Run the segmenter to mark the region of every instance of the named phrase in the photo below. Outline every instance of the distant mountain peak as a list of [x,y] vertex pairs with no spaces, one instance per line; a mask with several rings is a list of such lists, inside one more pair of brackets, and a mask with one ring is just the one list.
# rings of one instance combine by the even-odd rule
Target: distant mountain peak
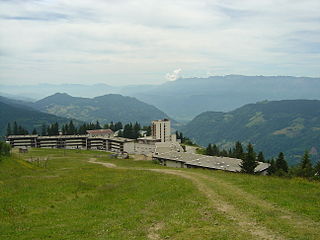
[[108,94],[93,98],[89,98],[73,97],[65,93],[55,93],[55,94],[38,101],[33,105],[36,109],[59,116],[73,118],[88,122],[96,121],[97,120],[102,123],[113,121],[113,122],[120,121],[124,123],[131,122],[139,122],[142,124],[150,124],[151,120],[165,118],[169,118],[166,114],[157,108],[133,97],[129,97],[118,94]]

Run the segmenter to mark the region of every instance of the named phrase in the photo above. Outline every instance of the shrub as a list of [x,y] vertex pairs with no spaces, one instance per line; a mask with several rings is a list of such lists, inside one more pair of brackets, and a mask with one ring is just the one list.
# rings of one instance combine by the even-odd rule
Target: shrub
[[11,149],[10,145],[2,141],[0,141],[0,156],[8,156],[10,155],[10,151]]

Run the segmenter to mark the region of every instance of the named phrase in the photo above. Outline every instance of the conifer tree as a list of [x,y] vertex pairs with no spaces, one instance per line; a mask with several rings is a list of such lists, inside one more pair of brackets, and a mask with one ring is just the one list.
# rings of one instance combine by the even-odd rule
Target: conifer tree
[[276,167],[275,160],[272,158],[270,162],[268,163],[270,163],[270,167],[268,169],[268,175],[272,175],[275,174],[276,170]]
[[[285,160],[283,152],[280,152],[277,159],[276,160],[275,164],[276,166],[276,170],[278,173],[278,175],[284,175],[282,174],[284,173],[288,173],[288,165],[286,160]],[[282,171],[283,173],[281,173]]]
[[42,124],[41,130],[41,134],[42,136],[46,136],[47,134],[47,129],[45,124]]
[[219,147],[215,144],[212,146],[212,156],[220,156],[220,151]]
[[13,134],[15,135],[19,134],[18,131],[18,126],[16,121],[14,121],[13,130]]
[[72,120],[71,120],[68,127],[68,134],[72,135],[76,134],[76,129],[74,125]]
[[114,126],[115,131],[117,131],[123,128],[123,126],[121,122],[117,122]]
[[114,121],[111,121],[109,127],[111,130],[115,132],[115,126],[113,122]]
[[247,173],[250,174],[254,174],[254,170],[258,164],[258,162],[256,160],[256,155],[253,148],[252,144],[249,143],[247,147],[247,153],[246,153],[244,158],[241,164],[241,172]]
[[12,135],[12,132],[11,125],[9,122],[7,126],[7,131],[6,136]]
[[36,135],[37,133],[37,131],[35,127],[32,132],[33,135]]
[[206,155],[213,156],[212,146],[213,145],[209,144],[208,145],[205,152],[206,152]]
[[118,135],[118,137],[124,137],[123,132],[122,130],[119,130]]
[[257,160],[259,162],[265,162],[265,158],[264,157],[263,152],[260,151],[258,155]]
[[95,129],[101,129],[101,127],[99,121],[97,120],[95,125]]
[[228,153],[224,148],[221,152],[220,150],[219,156],[227,157],[228,155]]
[[133,127],[133,137],[132,135],[133,139],[138,139],[136,138],[140,137],[140,133],[139,133],[141,129],[141,127],[139,123],[137,122],[136,122]]
[[305,151],[305,152],[301,160],[298,172],[298,176],[303,177],[312,177],[313,175],[313,171],[312,164],[310,160],[310,157],[308,151]]
[[244,158],[244,153],[243,148],[241,142],[237,141],[235,145],[234,152],[233,150],[233,155],[235,158],[242,159]]

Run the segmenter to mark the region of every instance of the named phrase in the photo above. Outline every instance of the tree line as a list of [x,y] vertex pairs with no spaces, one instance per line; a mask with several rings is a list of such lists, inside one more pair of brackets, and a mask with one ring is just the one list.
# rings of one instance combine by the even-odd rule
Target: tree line
[[245,151],[243,146],[242,146],[241,142],[237,141],[234,147],[229,149],[228,151],[224,149],[220,150],[216,144],[209,144],[205,150],[202,153],[206,155],[215,156],[219,156],[235,158],[242,160],[241,171],[245,173],[254,174],[254,170],[257,165],[258,167],[258,162],[266,162],[270,164],[268,171],[268,175],[282,176],[293,177],[300,177],[312,179],[320,179],[320,160],[313,166],[311,161],[309,152],[305,151],[304,155],[303,155],[299,164],[293,167],[289,167],[283,152],[280,152],[276,158],[272,158],[268,160],[265,159],[263,152],[256,153],[251,143],[248,144]]
[[12,127],[10,123],[8,123],[7,128],[7,136],[10,135],[25,135],[29,134],[28,130],[27,130],[23,127],[20,125],[19,126],[15,120],[13,124]]
[[185,136],[184,136],[182,132],[176,131],[176,138],[181,140],[181,143],[187,145],[194,146],[198,146],[198,145],[194,143],[191,139]]
[[[110,129],[114,132],[119,131],[117,136],[128,138],[135,139],[141,136],[140,132],[145,130],[146,135],[149,136],[151,135],[151,126],[145,126],[141,127],[141,126],[138,122],[134,123],[123,124],[120,122],[113,122],[107,123],[101,126],[98,120],[94,123],[84,123],[76,126],[71,119],[70,122],[59,126],[58,122],[53,123],[49,125],[43,124],[40,130],[38,130],[35,128],[33,129],[32,134],[38,134],[42,136],[53,136],[61,134],[66,135],[82,135],[87,133],[87,130]],[[8,123],[7,131],[6,135],[26,135],[30,133],[23,127],[14,122],[13,127]]]

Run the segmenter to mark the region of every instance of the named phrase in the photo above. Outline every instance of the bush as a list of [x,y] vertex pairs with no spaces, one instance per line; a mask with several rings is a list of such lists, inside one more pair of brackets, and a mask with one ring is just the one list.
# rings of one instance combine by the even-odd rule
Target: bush
[[0,156],[9,156],[10,154],[11,146],[8,144],[2,141],[0,141]]

